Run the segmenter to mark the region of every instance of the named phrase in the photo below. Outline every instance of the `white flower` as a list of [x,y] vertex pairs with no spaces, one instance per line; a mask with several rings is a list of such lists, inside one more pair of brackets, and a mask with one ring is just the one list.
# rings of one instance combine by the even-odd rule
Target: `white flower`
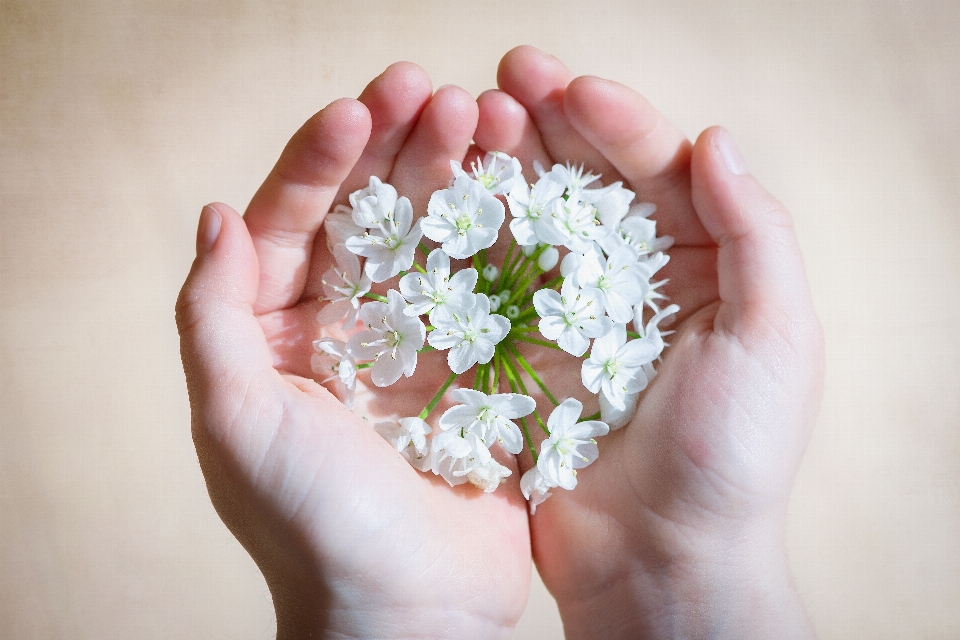
[[577,422],[582,412],[582,404],[575,399],[569,398],[556,407],[548,419],[548,428],[551,435],[541,444],[541,450],[537,463],[537,468],[548,484],[570,490],[577,485],[576,469],[582,468],[593,462],[598,457],[598,449],[594,437],[608,434],[609,426],[600,421],[591,421]]
[[395,448],[412,465],[417,466],[429,452],[429,446],[426,436],[430,434],[431,428],[426,422],[418,417],[401,418],[398,422],[381,422],[374,424],[374,430]]
[[[501,152],[488,152],[483,162],[478,158],[479,168],[476,163],[471,162],[471,168],[477,181],[481,183],[491,194],[496,195],[509,193],[516,179],[523,180],[519,160]],[[461,175],[466,175],[460,163],[451,159],[451,165],[455,179]]]
[[576,200],[580,199],[582,190],[588,185],[599,179],[601,175],[594,175],[591,173],[584,174],[584,167],[582,164],[578,166],[567,163],[566,165],[555,164],[549,173],[542,174],[541,178],[548,178],[560,183],[565,187],[567,195]]
[[469,431],[474,433],[488,446],[496,441],[503,445],[509,453],[516,454],[523,450],[523,439],[519,428],[512,420],[529,415],[536,407],[536,403],[531,397],[513,393],[488,395],[479,391],[463,388],[452,392],[453,399],[462,404],[450,408],[440,418],[439,427],[445,431],[452,430]]
[[495,347],[506,335],[510,329],[510,321],[502,316],[489,313],[490,304],[488,296],[481,294],[474,294],[474,303],[470,308],[452,312],[449,318],[437,318],[435,329],[429,334],[429,344],[437,349],[450,349],[448,356],[448,364],[453,372],[459,374],[466,371],[475,364],[489,362],[494,355]]
[[479,488],[488,493],[495,491],[503,479],[512,475],[511,471],[491,458],[489,461],[476,467],[469,472],[467,476],[468,481]]
[[350,208],[343,205],[337,205],[334,210],[326,215],[323,223],[328,249],[333,250],[339,245],[343,245],[347,238],[362,234],[365,229],[355,224],[352,218],[352,213]]
[[630,208],[630,203],[634,198],[636,194],[622,186],[622,182],[619,181],[605,187],[597,189],[584,189],[581,193],[582,200],[592,204],[597,212],[597,217],[603,225],[613,228],[627,215]]
[[581,374],[584,386],[592,393],[601,392],[613,407],[621,411],[626,411],[626,396],[637,393],[646,387],[647,379],[643,371],[643,365],[653,362],[661,353],[662,347],[653,340],[645,339],[626,341],[626,330],[624,325],[617,323],[606,335],[595,340],[591,352],[590,358],[583,362]]
[[449,318],[451,310],[464,309],[473,303],[473,290],[477,280],[477,272],[474,268],[463,269],[450,276],[450,257],[441,249],[435,249],[427,256],[426,273],[412,272],[405,275],[399,281],[400,292],[410,304],[404,312],[411,317],[430,313],[431,323],[436,318]]
[[659,348],[662,351],[665,345],[661,337],[669,333],[661,333],[658,325],[665,319],[679,311],[680,307],[676,304],[672,304],[667,307],[659,311],[644,325],[642,322],[642,306],[638,305],[634,319],[634,327],[637,333],[646,339],[653,341]]
[[[396,275],[402,270],[409,269],[413,263],[415,250],[422,236],[420,221],[414,222],[412,207],[407,197],[389,198],[388,192],[379,196],[368,196],[359,201],[353,212],[354,221],[370,229],[361,235],[348,238],[345,244],[351,252],[366,257],[365,271],[373,282],[382,282]],[[381,184],[382,187],[393,187]]]
[[537,506],[543,502],[551,495],[550,489],[558,487],[556,484],[551,484],[540,472],[536,465],[525,472],[521,478],[521,490],[524,496],[529,502],[529,506],[531,514],[535,514]]
[[555,247],[551,246],[543,250],[538,257],[538,267],[544,272],[549,271],[555,267],[559,260],[559,252]]
[[597,338],[607,333],[611,326],[611,320],[604,316],[597,294],[591,291],[577,289],[571,278],[566,278],[562,284],[560,294],[552,290],[544,289],[536,292],[533,297],[534,306],[541,319],[539,326],[540,333],[549,340],[555,340],[562,349],[575,356],[582,356],[589,346],[589,338]]
[[408,317],[404,312],[406,305],[401,295],[396,290],[388,290],[388,303],[372,302],[363,305],[360,311],[360,320],[369,328],[349,338],[346,350],[358,360],[376,360],[370,372],[373,383],[379,387],[389,386],[398,380],[402,373],[407,377],[412,376],[416,367],[418,350],[423,347],[425,338],[425,327],[418,317]]
[[468,481],[469,474],[487,465],[492,461],[492,457],[488,449],[482,442],[477,435],[471,432],[445,431],[432,438],[429,465],[430,470],[444,478],[452,487]]
[[640,264],[636,252],[625,244],[620,250],[605,258],[592,251],[585,254],[576,272],[576,285],[588,291],[595,291],[604,311],[616,322],[626,323],[631,321],[634,315],[633,306],[644,300],[649,286],[649,271]]
[[[619,429],[629,423],[635,415],[639,397],[639,393],[629,394],[624,398],[624,407],[622,410],[615,407],[609,402],[603,393],[598,396],[600,407],[601,421],[607,423],[611,431]],[[645,365],[643,370],[645,370],[653,365]],[[646,376],[648,380],[651,376]]]
[[555,203],[562,200],[564,186],[554,179],[542,178],[530,188],[523,180],[517,180],[507,199],[513,219],[510,224],[510,229],[520,246],[531,246],[539,243],[555,245],[564,243],[566,238],[557,227],[554,220]]
[[380,227],[385,221],[385,215],[394,211],[398,200],[398,193],[392,185],[385,183],[375,176],[371,176],[367,187],[352,193],[348,197],[352,210],[352,216],[354,223],[362,228]]
[[352,328],[356,323],[361,297],[370,290],[372,283],[369,277],[362,273],[359,258],[341,245],[333,248],[333,253],[337,261],[337,266],[331,268],[323,275],[322,282],[328,303],[317,315],[317,321],[322,325],[329,325],[344,318],[343,329]]
[[504,205],[478,182],[465,175],[458,176],[451,188],[434,192],[428,203],[428,216],[420,221],[423,234],[432,240],[442,243],[442,249],[452,258],[461,259],[469,257],[494,244],[505,216]]
[[346,390],[343,403],[347,409],[352,409],[356,385],[356,368],[354,359],[348,352],[344,342],[330,338],[322,338],[313,342],[314,353],[310,361],[312,371],[317,374],[331,374],[320,382],[325,383],[336,378],[342,383]]
[[[608,254],[614,253],[623,243],[632,247],[640,256],[666,250],[672,246],[674,239],[670,236],[656,237],[656,222],[647,218],[648,210],[642,206],[651,203],[642,203],[631,208],[629,214],[621,221],[613,225],[602,218],[604,225],[617,229],[615,233],[610,234],[599,242]],[[649,205],[653,208],[650,212],[656,209],[654,205]]]
[[601,239],[609,233],[610,229],[601,225],[596,215],[596,209],[590,204],[573,200],[565,201],[561,199],[554,202],[552,215],[556,226],[564,237],[562,244],[572,251],[585,252],[590,250],[593,243]]

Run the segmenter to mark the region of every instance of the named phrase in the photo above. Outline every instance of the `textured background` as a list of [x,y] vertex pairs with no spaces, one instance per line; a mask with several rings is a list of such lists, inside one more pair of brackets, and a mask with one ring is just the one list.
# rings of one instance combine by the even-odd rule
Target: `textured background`
[[[242,210],[296,127],[328,101],[358,92],[389,63],[403,58],[423,65],[436,84],[457,83],[476,94],[493,84],[498,57],[515,44],[532,43],[563,58],[574,71],[616,78],[642,91],[691,136],[715,122],[732,129],[753,172],[794,212],[828,346],[828,374],[823,408],[794,493],[789,534],[791,560],[803,598],[823,638],[960,638],[960,256],[960,119],[960,2],[592,2],[343,2],[60,2],[0,0],[0,638],[272,638],[274,624],[268,592],[255,567],[217,518],[206,496],[189,435],[188,409],[172,306],[192,258],[196,219],[203,203],[220,199]],[[516,638],[561,638],[555,606],[538,583]]]

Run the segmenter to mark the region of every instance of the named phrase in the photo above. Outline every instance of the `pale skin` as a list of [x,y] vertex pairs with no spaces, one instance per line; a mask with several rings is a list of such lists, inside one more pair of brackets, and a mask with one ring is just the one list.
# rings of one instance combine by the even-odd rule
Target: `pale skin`
[[[692,144],[637,93],[619,84],[590,77],[575,78],[556,58],[523,46],[503,57],[496,89],[474,99],[454,86],[432,92],[425,72],[408,62],[392,65],[355,100],[337,100],[311,119],[293,138],[242,218],[225,204],[208,205],[201,215],[197,258],[178,301],[177,316],[193,415],[193,435],[212,500],[223,520],[260,565],[275,600],[279,637],[508,637],[526,603],[532,555],[548,589],[556,597],[568,638],[708,637],[757,638],[814,636],[788,572],[783,533],[789,492],[816,413],[823,373],[823,343],[789,214],[746,170],[728,132],[709,128]],[[518,156],[525,167],[575,160],[603,173],[604,184],[620,178],[644,200],[656,202],[658,231],[678,239],[663,275],[671,278],[666,292],[682,309],[656,379],[644,394],[631,424],[601,440],[599,461],[581,471],[575,491],[558,490],[529,517],[518,479],[531,463],[528,455],[499,458],[515,473],[490,495],[468,485],[451,489],[439,478],[419,473],[315,379],[309,365],[321,277],[331,261],[320,226],[326,212],[374,174],[396,186],[422,215],[429,193],[448,184],[450,158],[471,160],[484,150],[499,150]],[[367,415],[415,415],[443,382],[442,354],[427,354],[413,379],[356,399]],[[586,399],[571,357],[529,354],[556,393]]]

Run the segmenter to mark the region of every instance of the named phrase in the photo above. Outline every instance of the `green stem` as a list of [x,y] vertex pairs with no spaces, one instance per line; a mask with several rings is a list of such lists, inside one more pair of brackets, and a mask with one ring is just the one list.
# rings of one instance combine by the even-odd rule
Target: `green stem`
[[490,386],[490,394],[496,394],[499,390],[500,374],[501,364],[499,352],[495,351],[493,369],[493,378],[492,383]]
[[591,415],[580,419],[578,422],[590,421],[594,420],[598,420],[601,418],[601,414],[602,413],[598,412],[596,413]]
[[389,301],[387,297],[369,292],[363,294],[363,296],[374,300],[386,303]]
[[558,345],[552,342],[546,341],[520,334],[521,335],[513,335],[512,337],[517,340],[546,347],[557,350],[563,350]]
[[510,351],[513,357],[534,381],[551,401],[556,406],[560,404],[558,400],[553,395],[546,386],[539,376],[519,352],[512,342],[508,342],[507,347]]
[[368,363],[358,363],[354,365],[357,370],[361,370],[369,368],[373,366],[375,364],[372,362]]
[[644,337],[640,335],[641,334],[631,331],[627,330],[629,331],[626,331],[627,336],[634,339],[640,339]]
[[[505,363],[513,372],[517,383],[521,391],[524,395],[530,396],[530,395],[520,374],[512,363],[505,359]],[[534,412],[534,416],[538,424],[549,437],[550,433],[548,429],[538,411],[535,408]]]
[[475,390],[482,391],[483,390],[486,376],[486,372],[489,366],[481,364],[477,368],[473,389]]
[[510,333],[525,333],[538,330],[538,326],[515,326],[510,329]]
[[[511,391],[515,393],[520,393],[520,386],[517,380],[517,374],[512,368],[506,357],[501,357],[504,375],[507,377]],[[525,417],[520,417],[520,422],[525,440],[534,462],[536,464],[538,456],[533,443]]]
[[455,372],[450,375],[434,397],[419,415],[419,418],[425,420],[440,401],[451,384],[455,381],[458,376]]
[[429,256],[430,250],[429,248],[425,246],[423,242],[418,243],[418,247],[420,250],[424,255],[425,256]]

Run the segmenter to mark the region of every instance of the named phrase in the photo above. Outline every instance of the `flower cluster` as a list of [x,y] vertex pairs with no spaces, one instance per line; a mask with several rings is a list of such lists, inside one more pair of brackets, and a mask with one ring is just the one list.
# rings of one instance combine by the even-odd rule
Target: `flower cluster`
[[[654,365],[665,347],[660,322],[678,311],[677,305],[662,306],[664,280],[654,281],[655,274],[667,263],[671,237],[657,237],[652,203],[632,204],[635,194],[619,183],[594,187],[600,178],[575,165],[533,166],[540,179],[526,183],[518,160],[497,151],[471,167],[472,175],[452,160],[452,185],[432,193],[425,216],[415,220],[410,201],[376,177],[325,218],[325,232],[336,263],[323,277],[325,297],[317,319],[323,327],[340,323],[349,334],[345,342],[328,336],[315,341],[311,367],[327,381],[339,381],[345,406],[352,408],[359,370],[369,369],[371,384],[383,388],[415,373],[419,353],[444,350],[451,374],[420,414],[374,424],[374,429],[417,469],[442,476],[451,486],[468,482],[491,492],[512,472],[495,459],[490,448],[496,444],[512,455],[528,449],[535,463],[521,478],[521,488],[533,511],[555,488],[574,489],[577,471],[598,458],[596,438],[631,422],[639,395],[655,374]],[[559,401],[527,358],[534,349],[552,349],[580,357],[582,386],[598,397],[599,413],[581,418],[583,404],[572,397]],[[493,251],[509,206],[511,239],[505,253]],[[445,396],[456,402],[440,416],[434,429],[425,421]],[[544,421],[533,395],[533,386],[554,408]],[[384,295],[371,292],[376,283],[396,282]],[[455,383],[473,368],[471,389]],[[546,434],[537,452],[532,431],[538,428]]]

